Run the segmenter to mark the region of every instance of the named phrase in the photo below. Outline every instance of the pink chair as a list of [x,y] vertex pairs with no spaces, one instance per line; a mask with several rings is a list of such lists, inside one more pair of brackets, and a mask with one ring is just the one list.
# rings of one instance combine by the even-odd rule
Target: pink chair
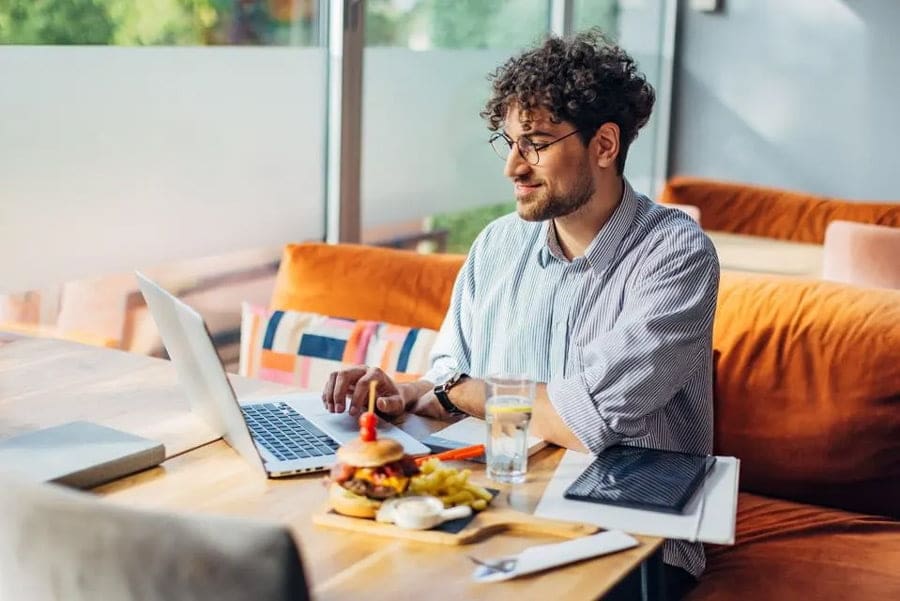
[[900,289],[900,228],[837,220],[829,224],[825,233],[823,261],[823,279],[868,287]]

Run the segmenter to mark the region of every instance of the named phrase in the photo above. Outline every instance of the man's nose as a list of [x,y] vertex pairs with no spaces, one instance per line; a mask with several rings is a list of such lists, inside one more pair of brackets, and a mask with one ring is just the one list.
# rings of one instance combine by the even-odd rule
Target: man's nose
[[504,175],[509,178],[512,179],[525,175],[531,170],[531,166],[521,155],[516,145],[514,144],[510,151],[505,164]]

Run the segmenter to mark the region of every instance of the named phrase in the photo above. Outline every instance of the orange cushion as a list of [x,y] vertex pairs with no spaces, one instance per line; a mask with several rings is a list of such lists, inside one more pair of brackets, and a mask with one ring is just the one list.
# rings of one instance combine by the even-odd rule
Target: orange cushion
[[754,492],[873,513],[896,515],[900,512],[900,291],[865,289],[834,283],[745,274],[722,273],[713,342],[717,355],[715,386],[715,451],[741,458],[741,488]]
[[686,601],[725,601],[799,599],[814,599],[818,601],[843,601],[849,599],[900,599],[900,521],[826,509],[742,493],[739,497],[735,547],[707,546],[707,568],[696,588],[685,597]]
[[702,227],[707,230],[747,234],[779,239],[821,244],[824,240],[826,226],[833,220],[841,220],[900,227],[900,204],[892,203],[854,202],[738,183],[724,182],[698,178],[676,177],[667,182],[659,202],[695,205],[700,209]]
[[422,327],[436,330],[440,328],[449,303],[455,278],[465,259],[462,255],[421,255],[413,252],[358,245],[341,244],[303,243],[285,247],[270,305],[271,309],[312,312],[348,319],[378,321],[409,327]]

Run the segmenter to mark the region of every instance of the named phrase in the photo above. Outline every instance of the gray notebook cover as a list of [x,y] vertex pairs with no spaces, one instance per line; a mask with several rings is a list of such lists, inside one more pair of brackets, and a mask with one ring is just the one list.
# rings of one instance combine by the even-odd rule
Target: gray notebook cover
[[79,421],[39,430],[0,440],[0,470],[16,472],[32,480],[58,483],[79,488],[89,488],[144,469],[158,465],[165,457],[165,449],[162,443],[89,422]]

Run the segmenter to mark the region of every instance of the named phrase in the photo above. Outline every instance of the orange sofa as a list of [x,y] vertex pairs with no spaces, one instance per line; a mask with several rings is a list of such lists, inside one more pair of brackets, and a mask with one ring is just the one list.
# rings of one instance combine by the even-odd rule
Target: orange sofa
[[824,241],[826,228],[831,221],[840,220],[896,227],[900,227],[900,203],[856,202],[746,184],[691,177],[675,177],[668,181],[658,199],[663,203],[695,206],[700,210],[702,227],[707,230],[744,234],[801,242],[820,244]]
[[[900,291],[861,289],[827,282],[727,273],[722,276],[714,334],[716,452],[742,458],[736,544],[728,547],[708,546],[707,572],[689,599],[900,599]],[[303,244],[286,247],[272,300],[272,308],[308,311],[436,329],[440,326],[463,256],[436,256],[350,245]]]

